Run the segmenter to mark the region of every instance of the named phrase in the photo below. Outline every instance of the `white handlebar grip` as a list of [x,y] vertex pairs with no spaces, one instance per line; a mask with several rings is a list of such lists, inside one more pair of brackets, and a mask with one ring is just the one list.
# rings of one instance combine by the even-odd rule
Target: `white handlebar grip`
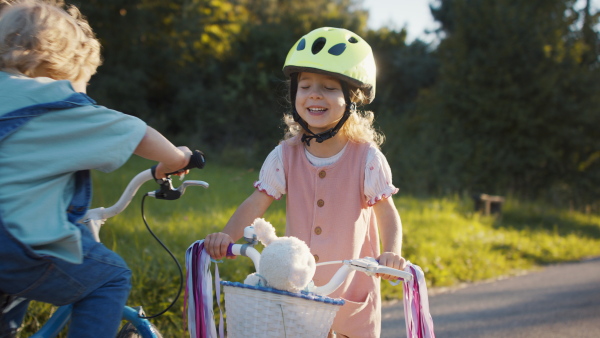
[[252,260],[255,266],[255,270],[258,272],[259,271],[260,261],[260,253],[253,247],[248,244],[232,244],[231,247],[231,251],[233,255],[240,255],[248,257]]
[[379,266],[376,270],[375,272],[379,274],[386,274],[402,278],[403,279],[409,281],[411,281],[413,277],[410,273],[400,270],[388,267],[383,266]]

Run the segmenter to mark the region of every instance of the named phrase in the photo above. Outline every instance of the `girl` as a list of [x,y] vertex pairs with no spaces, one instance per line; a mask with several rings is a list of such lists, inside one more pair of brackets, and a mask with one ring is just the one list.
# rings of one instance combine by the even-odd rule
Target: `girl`
[[[288,129],[284,139],[269,155],[263,165],[254,193],[240,205],[222,232],[210,234],[205,238],[205,248],[215,260],[225,256],[228,245],[242,237],[244,228],[256,218],[261,217],[273,201],[286,194],[287,222],[286,235],[298,237],[307,243],[317,262],[323,262],[357,258],[368,256],[377,258],[380,264],[402,270],[407,263],[401,256],[402,229],[399,215],[390,197],[399,190],[392,185],[391,171],[386,159],[378,148],[384,138],[372,128],[373,114],[358,112],[356,106],[371,103],[375,95],[375,62],[370,46],[359,36],[348,30],[325,27],[312,31],[300,39],[289,52],[283,70],[290,81],[290,98],[293,103],[292,114],[285,118]],[[378,278],[353,273],[331,297],[342,297],[346,302],[336,316],[332,329],[338,336],[359,337],[379,337],[381,315],[380,284]],[[323,266],[318,268],[314,278],[315,285],[323,285],[329,281],[338,267]],[[383,251],[380,255],[380,237]]]

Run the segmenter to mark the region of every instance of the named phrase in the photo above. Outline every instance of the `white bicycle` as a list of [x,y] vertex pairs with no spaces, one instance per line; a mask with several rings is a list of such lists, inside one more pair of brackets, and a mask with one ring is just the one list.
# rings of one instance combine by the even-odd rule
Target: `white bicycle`
[[[352,271],[358,271],[367,275],[384,274],[395,276],[404,282],[405,296],[414,283],[424,283],[422,272],[418,267],[409,263],[411,267],[416,267],[421,275],[380,265],[373,257],[364,258],[330,262],[318,263],[317,267],[329,264],[338,264],[342,265],[327,284],[319,287],[310,287],[305,291],[294,293],[266,287],[249,285],[237,282],[219,281],[218,268],[215,268],[215,289],[218,300],[221,286],[223,289],[227,322],[227,338],[243,337],[327,337],[336,314],[345,301],[327,297],[341,285]],[[212,301],[213,293],[210,269],[211,259],[203,248],[203,240],[190,245],[186,257],[186,263],[188,270],[187,288],[188,314],[188,327],[191,337],[224,337],[224,321],[222,312],[218,326],[219,336],[215,325]],[[248,257],[253,261],[256,271],[259,271],[261,254],[254,248],[256,237],[251,226],[245,229],[244,237],[248,244],[229,244],[228,256],[239,255]],[[413,318],[413,310],[407,318],[407,332],[410,337],[432,337],[432,335],[420,335],[424,330],[413,330],[414,321],[422,318]],[[431,325],[431,334],[433,334],[433,325],[429,311],[425,288],[425,297],[418,297],[425,307],[418,305],[419,317],[427,317]],[[414,297],[405,297],[405,316],[408,309],[407,302],[413,303]],[[425,312],[427,316],[419,316]]]

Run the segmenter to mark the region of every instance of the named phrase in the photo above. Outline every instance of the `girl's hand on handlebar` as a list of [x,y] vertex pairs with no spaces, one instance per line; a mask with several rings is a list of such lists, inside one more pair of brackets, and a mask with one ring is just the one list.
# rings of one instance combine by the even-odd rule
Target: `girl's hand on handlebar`
[[[384,252],[377,259],[380,265],[381,265],[399,270],[403,270],[406,266],[406,260],[399,255],[393,252]],[[386,274],[378,274],[378,278],[379,277],[386,280],[397,280],[398,277]]]
[[234,243],[231,237],[227,234],[222,232],[218,232],[207,235],[204,242],[204,246],[209,255],[215,260],[219,260],[226,257],[229,258],[235,258],[227,256],[227,251],[229,244]]

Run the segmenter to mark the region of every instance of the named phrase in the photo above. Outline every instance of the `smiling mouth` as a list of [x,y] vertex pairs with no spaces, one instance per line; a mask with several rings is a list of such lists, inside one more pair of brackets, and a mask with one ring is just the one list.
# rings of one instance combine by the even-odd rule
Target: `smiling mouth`
[[324,108],[308,108],[308,111],[311,113],[321,113],[326,111],[328,109]]

